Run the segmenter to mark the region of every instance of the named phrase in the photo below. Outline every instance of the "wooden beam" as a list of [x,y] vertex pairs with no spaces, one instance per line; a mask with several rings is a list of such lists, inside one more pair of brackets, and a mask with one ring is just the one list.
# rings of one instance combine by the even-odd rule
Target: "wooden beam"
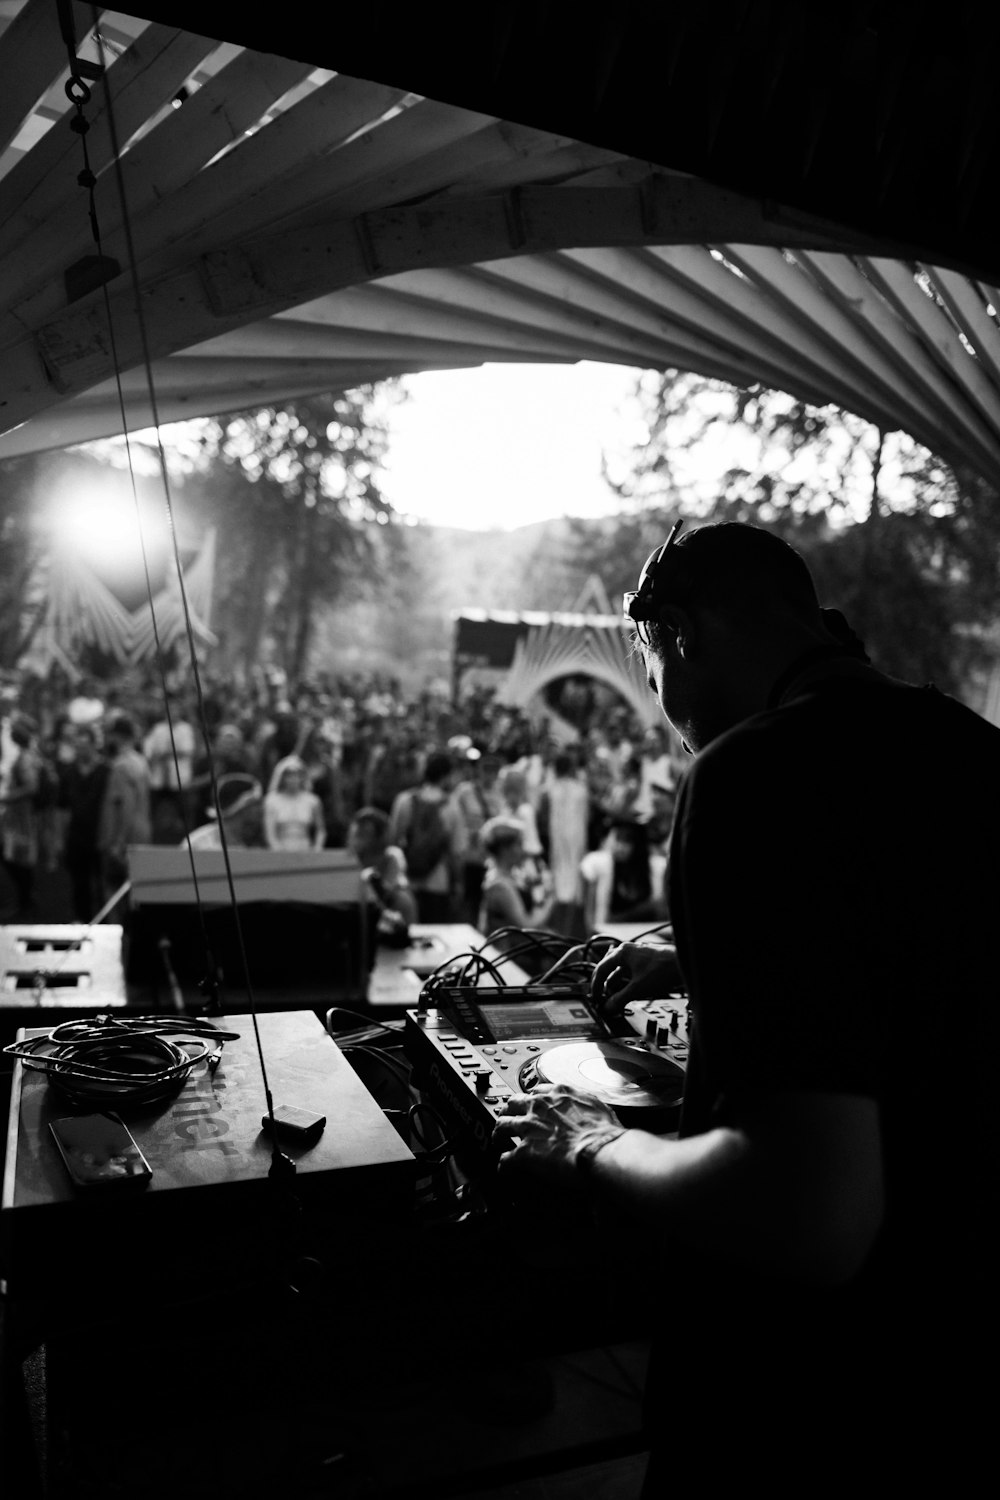
[[[227,207],[254,204],[254,213],[266,216],[274,211],[273,189],[309,155],[322,155],[401,98],[400,91],[336,78],[238,147],[187,180],[188,184],[162,201],[146,192],[140,174],[138,211],[130,214],[133,247],[138,261],[160,266],[166,275],[190,254],[177,248],[177,242],[193,236],[215,244]],[[30,290],[28,296],[0,298],[0,305],[14,307],[14,316],[0,321],[0,348],[27,327],[36,327],[55,314],[48,302],[54,289],[42,283],[40,290],[31,268],[35,261],[31,240],[22,232],[23,250],[20,262],[10,261],[10,275],[23,279]],[[58,177],[50,184],[55,224],[64,220],[68,211],[56,193],[67,195],[73,208],[73,235],[86,223],[86,196],[75,185],[77,167],[60,163]],[[109,232],[102,236],[105,251],[126,265],[129,247],[122,232],[116,185],[110,178],[100,189],[110,205]],[[26,229],[45,235],[50,219],[32,214]],[[130,152],[123,157],[127,196],[131,198]],[[174,121],[181,125],[186,105],[166,122],[166,141]],[[5,242],[0,228],[0,252]],[[69,136],[78,151],[77,137]],[[0,182],[0,204],[4,185]]]
[[[152,357],[206,343],[252,320],[313,302],[337,287],[347,289],[397,269],[387,286],[396,291],[448,278],[443,268],[481,261],[477,269],[451,272],[454,310],[466,297],[465,317],[514,320],[514,337],[475,333],[470,322],[458,362],[479,339],[478,348],[507,344],[513,354],[562,358],[597,357],[658,369],[674,364],[744,383],[759,379],[820,405],[832,400],[857,411],[862,392],[865,416],[912,431],[912,394],[887,394],[884,364],[880,384],[859,374],[860,350],[852,344],[845,358],[834,359],[815,312],[791,315],[789,307],[732,276],[701,250],[688,246],[671,250],[659,241],[664,231],[644,185],[604,189],[537,188],[483,199],[456,198],[369,214],[356,221],[323,224],[204,257],[170,276],[151,279],[143,288],[143,304]],[[11,424],[52,401],[54,393],[71,396],[109,377],[111,361],[101,297],[95,294],[39,329],[36,346],[13,345],[7,365],[12,388],[4,413]],[[832,305],[857,330],[871,326],[876,348],[901,365],[928,366],[931,397],[922,403],[926,431],[913,434],[925,442],[950,431],[968,445],[969,459],[991,474],[1000,467],[997,427],[977,416],[933,362],[920,357],[921,346],[869,286],[864,318],[835,284]],[[116,285],[110,290],[120,363],[126,368],[140,361],[142,350],[128,288]],[[802,256],[821,289],[853,270],[841,256]],[[569,243],[580,248],[539,259],[538,253]],[[839,269],[825,278],[814,267],[826,261]],[[646,242],[651,248],[637,257],[623,249]],[[609,226],[624,248],[608,247]],[[479,283],[494,288],[493,301],[485,300]],[[531,329],[532,350],[516,335]],[[39,380],[39,354],[49,381]]]
[[963,348],[949,319],[935,301],[918,286],[908,266],[886,260],[869,258],[862,263],[885,298],[917,332],[923,346],[947,379],[958,387],[973,410],[978,410],[987,423],[995,422],[1000,396],[1000,390],[991,382],[982,365]]
[[[38,227],[77,214],[86,223],[87,197],[76,181],[83,164],[80,137],[70,129],[68,120],[54,127],[0,182],[0,264],[3,268],[4,306],[13,300],[10,289],[19,286],[19,278],[32,268],[31,240]],[[108,68],[107,83],[113,102],[116,131],[122,148],[151,115],[167,103],[215,44],[212,40],[152,25]],[[100,175],[114,158],[108,123],[104,85],[95,86],[85,112],[89,125],[87,144],[92,171]]]
[[751,360],[761,380],[821,405],[831,400],[857,411],[859,395],[884,414],[887,406],[876,391],[862,387],[861,391],[831,347],[804,320],[790,318],[759,286],[736,277],[719,264],[703,246],[664,248],[656,247],[637,253],[604,250],[564,252],[558,259],[587,266],[601,278],[600,289],[579,292],[581,304],[603,306],[601,296],[634,300],[635,315],[660,322],[663,318],[711,341],[722,358],[740,355]]
[[[114,174],[106,170],[98,184],[97,205],[104,250],[123,260],[128,248],[122,232],[125,204],[130,222],[136,225],[150,209],[173,200],[217,153],[243,139],[245,131],[257,123],[282,95],[309,73],[305,65],[244,51],[191,95],[182,108],[169,110],[161,122],[130,149],[121,161],[125,200],[124,206]],[[67,266],[95,249],[85,195],[80,192],[73,176],[64,179],[64,208],[36,225],[17,258],[18,295],[10,310],[22,325],[35,326],[65,305],[63,274]]]
[[[998,436],[1000,423],[984,424],[962,399],[954,383],[946,378],[908,326],[853,264],[847,258],[810,253],[802,255],[812,274],[834,300],[853,316],[863,318],[871,340],[891,359],[896,360],[908,380],[916,369],[929,396],[937,402],[941,415],[939,425],[946,444],[948,429],[957,430],[968,436],[969,448],[966,458],[985,474],[996,474],[1000,463]],[[927,439],[915,434],[921,442]],[[947,445],[953,451],[953,441]]]
[[427,309],[422,327],[404,328],[402,317],[392,326],[379,329],[276,317],[237,329],[184,351],[186,357],[204,359],[327,358],[331,357],[411,358],[415,347],[436,358],[453,353],[462,360],[469,349],[480,349],[482,360],[515,356],[529,361],[533,353],[542,358],[564,355],[568,359],[591,358],[595,346],[583,325],[577,324],[578,337],[569,334],[560,337],[471,315],[450,316],[447,304]]
[[[436,331],[453,338],[482,337],[528,354],[537,349],[566,352],[576,358],[626,360],[637,365],[660,356],[659,345],[647,335],[610,324],[590,310],[584,318],[571,303],[537,293],[503,274],[508,267],[521,264],[517,261],[406,273],[342,292],[296,309],[296,315],[341,325],[341,317],[357,324],[363,317],[368,326],[430,336]],[[367,292],[367,304],[358,300]]]
[[952,414],[942,417],[940,405],[920,377],[920,367],[888,356],[880,340],[873,338],[863,312],[826,293],[812,278],[803,258],[790,267],[780,254],[749,247],[723,246],[725,256],[785,304],[793,318],[807,319],[815,336],[827,344],[830,357],[844,373],[843,379],[856,390],[859,404],[851,408],[889,430],[897,424],[920,441],[940,441],[941,430],[952,426]]
[[951,271],[932,267],[924,267],[951,314],[973,346],[985,372],[1000,391],[1000,329],[995,319],[987,313],[985,296],[981,289],[967,279]]
[[406,97],[402,90],[338,76],[274,121],[236,151],[209,167],[188,185],[179,201],[163,204],[136,227],[137,255],[148,263],[147,275],[171,268],[180,253],[186,257],[282,229],[311,206],[314,218],[335,219],[325,206],[333,195],[368,181],[373,174],[395,171],[397,193],[407,197],[411,187],[408,171],[412,163],[450,143],[466,139],[493,121],[490,117],[423,102],[390,119],[382,118]]
[[0,153],[10,144],[37,103],[67,69],[68,55],[61,33],[55,0],[28,0],[0,35],[0,76],[3,80],[3,88],[0,92]]
[[[390,365],[383,361],[369,363],[347,362],[320,370],[301,364],[276,379],[258,382],[250,391],[242,378],[230,388],[212,387],[210,404],[201,401],[189,380],[184,390],[175,390],[170,380],[161,395],[158,388],[156,408],[162,426],[208,415],[223,415],[242,410],[277,405],[286,400],[352,389],[363,384],[429,369],[447,370],[470,367],[450,361],[439,363],[421,361]],[[90,393],[44,412],[30,423],[0,436],[0,459],[122,435],[120,408],[116,393],[105,385],[100,396]],[[136,385],[128,394],[127,410],[131,432],[154,426],[153,409],[147,394]],[[159,385],[160,367],[153,372]]]

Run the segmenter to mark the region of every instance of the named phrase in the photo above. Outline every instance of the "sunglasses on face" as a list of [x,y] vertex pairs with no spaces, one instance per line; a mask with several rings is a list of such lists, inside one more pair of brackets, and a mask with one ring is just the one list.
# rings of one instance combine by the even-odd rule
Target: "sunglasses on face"
[[678,520],[674,525],[665,542],[651,553],[641,572],[637,589],[623,594],[623,614],[635,627],[639,640],[645,645],[650,645],[647,624],[659,613],[659,606],[654,602],[657,576],[667,552],[674,543],[684,524],[683,520]]

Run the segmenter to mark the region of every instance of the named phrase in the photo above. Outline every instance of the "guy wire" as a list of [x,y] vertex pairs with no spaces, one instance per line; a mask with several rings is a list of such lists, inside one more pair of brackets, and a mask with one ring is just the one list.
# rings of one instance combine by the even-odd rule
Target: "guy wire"
[[[203,690],[174,520],[170,480],[161,434],[157,401],[133,237],[121,161],[121,154],[107,68],[103,67],[102,79],[113,162],[121,209],[122,224],[147,388],[149,395],[175,567],[182,607],[203,742],[208,750],[209,742]],[[219,799],[215,766],[208,752],[209,777],[218,824],[227,882],[253,1027],[271,1131],[275,1163],[281,1158],[274,1121],[274,1108],[262,1045],[242,926],[240,918],[226,834]],[[91,14],[102,65],[105,55],[104,41],[100,34],[97,8],[91,5]],[[195,877],[196,904],[201,912],[200,895]],[[188,836],[188,847],[193,871],[195,861]],[[167,702],[166,709],[173,743],[173,731]],[[112,355],[117,375],[118,361],[113,348]],[[105,301],[110,304],[105,285]],[[157,636],[156,641],[158,656],[160,650]]]
[[[176,776],[179,784],[180,774],[158,622],[151,581],[145,535],[137,488],[108,286],[106,280],[101,283],[119,409],[138,533],[155,646]],[[89,193],[89,219],[99,258],[103,260],[103,247],[95,194],[97,180],[91,169],[86,141],[89,125],[83,118],[83,106],[91,97],[91,90],[73,71],[76,64],[75,40],[71,32],[64,35],[70,55],[71,81],[77,85],[79,92],[72,92],[67,84],[67,93],[78,111],[80,136],[85,168],[79,180]],[[188,839],[189,858],[203,945],[207,954],[210,968],[214,968],[193,855]],[[117,894],[88,925],[93,925],[105,917],[129,886],[127,881]],[[117,148],[108,98],[109,131],[114,153]],[[95,32],[100,54],[103,58],[102,38]],[[182,807],[181,813],[187,835],[186,818]]]

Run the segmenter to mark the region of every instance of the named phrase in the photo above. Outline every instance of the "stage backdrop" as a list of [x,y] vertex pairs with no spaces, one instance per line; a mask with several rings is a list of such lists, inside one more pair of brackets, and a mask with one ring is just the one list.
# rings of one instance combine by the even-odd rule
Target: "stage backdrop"
[[457,699],[473,680],[495,683],[498,701],[525,710],[550,682],[573,675],[589,676],[617,692],[643,725],[662,724],[660,709],[648,687],[640,658],[632,652],[628,631],[618,616],[570,613],[514,612],[468,609],[454,612],[453,687]]

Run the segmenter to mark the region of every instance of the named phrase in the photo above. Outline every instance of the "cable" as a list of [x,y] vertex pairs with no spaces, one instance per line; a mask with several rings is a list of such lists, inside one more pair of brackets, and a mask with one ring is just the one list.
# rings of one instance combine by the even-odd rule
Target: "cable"
[[[332,1006],[326,1010],[326,1024],[328,1032],[335,1041],[357,1041],[371,1034],[385,1033],[397,1037],[401,1037],[403,1028],[402,1023],[382,1022],[375,1020],[349,1008],[340,1006]],[[331,1021],[334,1016],[345,1016],[362,1023],[352,1031],[337,1033],[333,1031]]]
[[197,1064],[206,1061],[211,1069],[218,1065],[224,1041],[239,1040],[239,1033],[223,1031],[204,1020],[175,1021],[159,1015],[122,1020],[102,1014],[93,1020],[76,1020],[59,1025],[46,1035],[7,1045],[2,1051],[19,1059],[24,1067],[44,1072],[51,1085],[73,1106],[95,1110],[147,1106],[176,1096]]

